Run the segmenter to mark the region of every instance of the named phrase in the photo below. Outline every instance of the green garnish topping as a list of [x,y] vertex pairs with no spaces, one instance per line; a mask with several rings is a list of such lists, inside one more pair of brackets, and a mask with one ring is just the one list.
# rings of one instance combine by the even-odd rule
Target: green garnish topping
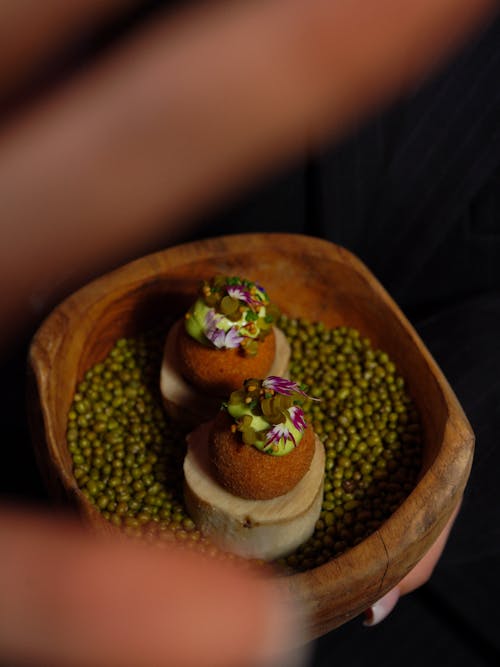
[[270,333],[273,322],[277,321],[279,310],[271,303],[265,290],[256,283],[234,276],[218,276],[209,281],[204,281],[200,287],[199,296],[186,316],[186,332],[200,343],[220,349],[239,348],[242,353],[248,356],[257,355],[259,343]]
[[[297,385],[281,378],[268,378],[265,380],[249,379],[245,381],[243,388],[232,393],[227,404],[227,411],[235,421],[234,429],[241,434],[242,440],[245,444],[249,444],[270,455],[279,456],[288,454],[299,444],[306,426],[302,409],[295,404],[300,396]],[[276,390],[265,385],[267,383],[276,386]],[[282,393],[284,386],[287,393]]]

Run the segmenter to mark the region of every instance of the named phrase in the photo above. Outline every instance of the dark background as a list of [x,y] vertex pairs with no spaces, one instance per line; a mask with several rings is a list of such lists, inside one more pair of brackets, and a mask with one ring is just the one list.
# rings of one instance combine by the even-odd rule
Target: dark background
[[[315,666],[338,664],[348,667],[366,664],[417,666],[425,661],[428,665],[481,667],[500,664],[499,601],[500,529],[497,481],[500,471],[500,186],[500,21],[496,21],[444,68],[412,94],[352,133],[343,141],[312,154],[196,223],[195,233],[185,234],[183,240],[230,233],[276,231],[317,235],[348,247],[366,263],[404,310],[436,358],[458,396],[475,430],[477,441],[476,457],[464,504],[444,554],[429,584],[403,599],[387,620],[375,628],[364,628],[358,618],[315,643]],[[3,498],[45,505],[49,502],[33,457],[25,412],[25,359],[33,329],[22,331],[0,366],[0,418],[3,429],[4,455],[0,473],[0,490]],[[44,83],[62,77],[105,49],[163,3],[154,2],[86,37],[46,73]]]

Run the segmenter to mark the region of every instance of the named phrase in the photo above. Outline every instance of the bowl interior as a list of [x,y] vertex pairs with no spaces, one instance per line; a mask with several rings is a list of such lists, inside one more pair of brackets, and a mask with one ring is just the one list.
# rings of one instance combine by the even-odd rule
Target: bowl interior
[[355,616],[396,583],[419,559],[437,535],[460,498],[469,470],[473,444],[472,432],[450,388],[420,339],[389,296],[361,262],[347,251],[332,244],[303,236],[262,234],[234,236],[180,246],[143,258],[95,281],[63,302],[44,323],[33,341],[30,354],[32,376],[30,405],[35,443],[49,478],[72,494],[93,524],[104,523],[79,491],[72,474],[72,464],[65,440],[67,414],[77,385],[86,370],[106,356],[118,338],[142,332],[184,312],[191,303],[201,280],[217,273],[240,275],[263,284],[272,299],[286,315],[322,321],[328,326],[351,325],[371,340],[372,346],[386,351],[395,363],[419,412],[423,428],[424,458],[419,484],[411,495],[384,525],[361,544],[316,570],[289,577],[287,583],[312,611],[311,636],[316,636]]

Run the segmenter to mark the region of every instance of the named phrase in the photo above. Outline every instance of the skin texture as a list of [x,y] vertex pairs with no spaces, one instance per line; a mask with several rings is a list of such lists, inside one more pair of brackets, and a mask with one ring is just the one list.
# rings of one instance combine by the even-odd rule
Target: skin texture
[[253,447],[242,443],[239,433],[233,434],[230,427],[235,421],[225,412],[220,412],[214,422],[210,440],[210,458],[217,478],[221,485],[233,494],[243,498],[259,500],[271,499],[289,492],[296,485],[309,469],[315,451],[314,434],[312,428],[308,426],[298,446],[286,455],[277,457],[266,454]]
[[140,2],[137,0],[72,0],[71,4],[58,0],[46,0],[42,3],[11,0],[7,0],[0,5],[0,42],[2,46],[2,57],[0,61],[0,98],[7,97],[7,93],[20,88],[29,78],[42,70],[44,65],[49,63],[70,44],[71,38],[88,29]]
[[418,588],[426,583],[431,577],[435,567],[444,549],[455,519],[459,512],[461,506],[457,506],[444,529],[436,541],[420,561],[417,566],[412,569],[397,586],[392,589],[382,598],[369,609],[365,611],[365,625],[370,626],[375,625],[385,619],[394,609],[400,597]]
[[[216,201],[328,136],[329,142],[341,136],[349,126],[412,88],[471,34],[497,3],[492,0],[398,0],[234,3],[205,3],[162,19],[112,49],[97,62],[86,64],[60,85],[17,101],[16,116],[0,116],[0,199],[3,213],[0,228],[0,353],[7,351],[56,301],[94,275],[160,239],[173,241],[180,225]],[[142,666],[225,667],[267,660],[296,633],[277,592],[268,585],[215,563],[205,565],[172,551],[161,555],[123,545],[98,542],[72,522],[6,506],[0,509],[0,591],[0,660],[6,663],[85,667],[137,665],[139,649]],[[106,13],[124,2],[3,0],[1,6],[0,97],[8,102],[13,81],[29,88],[33,71],[61,45],[76,40],[83,26],[102,19],[101,7]],[[452,523],[451,519],[441,539],[399,587],[403,594],[426,581],[438,559]],[[147,593],[147,602],[135,607],[139,592]]]
[[[9,242],[0,244],[0,282],[10,287],[0,293],[0,310],[6,313],[0,333],[0,346],[15,339],[17,326],[26,326],[56,301],[97,273],[154,244],[174,239],[180,226],[218,200],[302,154],[327,136],[329,143],[347,131],[353,124],[407,91],[447,57],[497,4],[494,0],[413,0],[341,1],[274,0],[255,3],[199,3],[158,18],[56,87],[19,105],[14,116],[0,128],[0,195],[3,233]],[[79,26],[78,19],[57,21],[83,2],[51,4],[50,21],[34,21],[44,36],[33,63],[51,48],[51,33],[61,35],[61,25]],[[23,16],[39,14],[45,3],[23,0],[23,13],[13,10],[17,0],[4,0],[0,15],[6,35],[24,34]],[[23,60],[12,48],[7,72]]]
[[[0,543],[2,552],[0,622],[0,655],[4,664],[24,664],[57,667],[160,667],[165,664],[180,667],[231,667],[235,665],[251,667],[267,655],[268,661],[286,638],[287,631],[280,632],[279,624],[287,610],[281,606],[279,594],[269,582],[251,571],[246,572],[174,549],[162,550],[144,545],[90,535],[73,522],[61,517],[57,520],[25,510],[21,512],[5,508],[0,515]],[[244,601],[234,618],[235,599]],[[275,628],[276,640],[265,630],[268,625]]]
[[177,343],[179,356],[179,363],[182,373],[187,380],[200,389],[224,397],[241,387],[246,379],[252,377],[266,377],[273,362],[275,351],[275,336],[272,330],[266,338],[260,342],[257,354],[253,356],[245,356],[238,348],[220,350],[214,347],[208,347],[201,344],[190,336],[182,325],[179,329],[179,335]]

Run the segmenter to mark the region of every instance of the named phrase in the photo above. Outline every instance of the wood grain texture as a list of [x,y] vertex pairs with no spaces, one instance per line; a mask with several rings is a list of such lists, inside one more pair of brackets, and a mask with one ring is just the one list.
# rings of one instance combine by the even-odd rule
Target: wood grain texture
[[287,493],[270,499],[258,500],[241,498],[226,490],[215,478],[210,462],[209,443],[212,422],[202,424],[188,436],[188,449],[184,464],[184,498],[190,515],[203,532],[224,548],[245,557],[272,560],[291,553],[311,537],[320,514],[322,504],[325,463],[324,447],[319,438],[311,433],[313,456],[310,466],[298,483]]
[[85,371],[106,356],[118,337],[138,332],[159,321],[164,312],[180,315],[192,301],[200,280],[218,272],[240,275],[265,285],[270,297],[287,315],[323,321],[327,326],[352,325],[393,358],[420,413],[424,435],[424,462],[417,486],[401,506],[376,532],[352,549],[320,567],[283,579],[282,584],[301,600],[310,619],[309,638],[317,637],[355,617],[395,585],[420,559],[435,540],[461,498],[470,470],[474,445],[473,432],[455,396],[436,363],[398,307],[363,264],[347,250],[324,241],[300,235],[258,234],[229,236],[182,245],[142,258],[97,280],[72,295],[49,316],[34,337],[29,353],[30,387],[29,405],[34,442],[48,482],[55,492],[61,489],[72,498],[87,521],[100,530],[112,530],[109,524],[92,508],[77,488],[65,439],[67,415],[76,386]]

